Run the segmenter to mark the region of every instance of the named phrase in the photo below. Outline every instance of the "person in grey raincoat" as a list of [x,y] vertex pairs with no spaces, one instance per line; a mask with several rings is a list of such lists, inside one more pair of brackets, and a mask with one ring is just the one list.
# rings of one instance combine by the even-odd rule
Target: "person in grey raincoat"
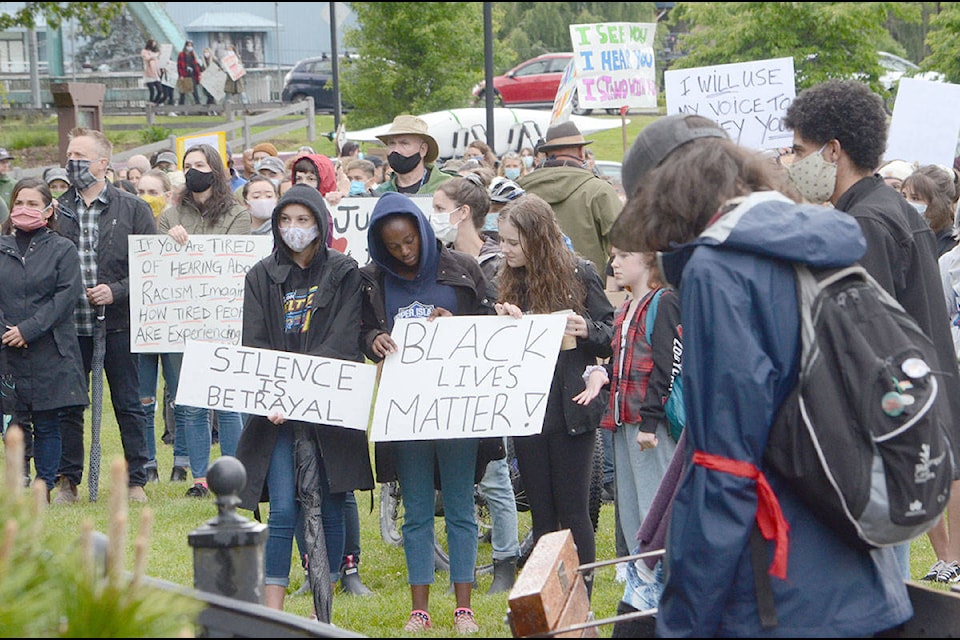
[[[329,568],[329,581],[336,585],[344,541],[343,505],[346,491],[373,489],[374,483],[366,432],[342,427],[286,420],[281,413],[268,416],[250,416],[242,433],[236,455],[247,471],[247,483],[240,495],[242,508],[255,510],[260,502],[270,500],[269,534],[266,546],[265,605],[282,610],[289,578],[294,532],[300,511],[304,510],[304,530],[311,578],[316,579],[318,569]],[[329,213],[318,190],[306,185],[294,185],[282,196],[273,212],[272,223],[275,246],[273,253],[256,264],[245,277],[242,343],[246,346],[360,362],[364,360],[360,350],[361,280],[356,260],[326,246]],[[330,586],[311,581],[319,620],[329,621],[329,602]],[[326,553],[317,558],[318,545],[325,545]],[[322,512],[322,529],[318,520]]]
[[11,216],[3,224],[3,234],[0,239],[0,333],[3,337],[0,352],[0,397],[4,414],[31,417],[33,426],[33,456],[37,477],[45,481],[48,493],[54,487],[61,454],[61,409],[70,406],[81,408],[88,404],[82,359],[74,319],[74,309],[82,291],[79,255],[74,244],[56,232],[55,202],[45,181],[38,178],[23,178],[15,184],[11,196]]

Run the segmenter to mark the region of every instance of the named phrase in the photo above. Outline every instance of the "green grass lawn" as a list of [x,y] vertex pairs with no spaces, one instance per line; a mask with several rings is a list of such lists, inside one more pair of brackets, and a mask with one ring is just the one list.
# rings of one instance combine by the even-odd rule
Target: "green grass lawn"
[[[135,539],[140,529],[140,515],[149,509],[153,516],[148,553],[147,572],[150,576],[193,587],[193,552],[188,543],[188,534],[216,516],[217,510],[212,498],[198,499],[184,496],[190,482],[169,482],[173,448],[159,441],[164,428],[158,416],[157,433],[161,483],[147,485],[148,504],[130,504],[127,546],[127,568],[131,570]],[[379,491],[357,493],[360,510],[362,559],[361,576],[376,595],[365,597],[336,594],[333,605],[333,623],[339,627],[373,637],[397,637],[411,608],[402,548],[392,546],[381,540],[378,521]],[[110,494],[113,489],[110,472],[111,462],[122,458],[119,432],[107,396],[101,435],[102,457],[98,501],[89,503],[89,458],[86,463],[83,483],[79,486],[81,502],[75,505],[51,506],[44,515],[46,530],[61,532],[56,538],[66,547],[77,544],[84,521],[90,521],[96,530],[108,532]],[[472,602],[482,637],[512,637],[506,619],[508,593],[486,595],[493,576],[482,574]],[[624,586],[615,580],[615,566],[596,569],[592,609],[597,620],[613,616]],[[449,637],[452,632],[453,595],[447,593],[448,574],[438,572],[429,608],[435,624],[427,637]],[[615,558],[613,505],[604,504],[601,509],[597,540],[597,556],[601,561]],[[935,558],[927,537],[923,535],[913,543],[912,573],[915,579],[924,574]],[[312,611],[312,596],[306,595],[287,596],[286,612],[306,617]],[[304,576],[297,560],[293,557],[289,593],[293,593],[303,582]],[[489,544],[481,543],[480,557],[489,563]],[[599,627],[600,637],[610,637],[612,625]],[[88,410],[85,443],[89,453],[90,427]],[[214,445],[212,458],[220,457],[219,446]],[[241,511],[242,515],[252,519],[251,512]],[[0,462],[6,465],[5,452]]]

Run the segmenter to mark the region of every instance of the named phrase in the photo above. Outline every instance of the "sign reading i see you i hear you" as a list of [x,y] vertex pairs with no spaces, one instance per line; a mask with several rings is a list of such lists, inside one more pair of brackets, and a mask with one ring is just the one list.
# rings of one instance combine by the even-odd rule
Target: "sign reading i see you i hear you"
[[581,109],[632,108],[656,108],[658,91],[656,81],[654,43],[656,23],[626,23],[625,22],[570,25],[570,30],[574,56],[561,81],[552,116],[552,123],[569,120],[574,92]]
[[782,126],[786,110],[796,95],[793,61],[792,57],[665,71],[664,76],[667,114],[697,114],[716,121],[738,145],[759,150],[792,147],[793,133]]

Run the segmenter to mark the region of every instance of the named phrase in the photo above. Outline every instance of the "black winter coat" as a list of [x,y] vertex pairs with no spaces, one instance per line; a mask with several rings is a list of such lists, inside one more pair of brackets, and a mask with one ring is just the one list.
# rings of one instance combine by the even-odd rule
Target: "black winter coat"
[[[359,333],[361,310],[361,280],[355,259],[327,249],[326,263],[321,273],[315,298],[316,304],[301,354],[361,362],[363,357],[359,347]],[[244,346],[284,351],[283,283],[295,265],[285,256],[275,252],[255,265],[246,275],[245,286],[242,339]],[[374,489],[374,482],[366,432],[337,426],[310,425],[318,440],[330,486],[332,492]],[[251,416],[241,434],[236,457],[244,464],[247,475],[247,484],[240,494],[242,508],[254,510],[259,502],[268,501],[266,478],[278,428],[263,416]]]
[[22,259],[14,235],[0,235],[0,322],[9,326],[17,326],[28,346],[24,348],[3,347],[0,351],[0,372],[3,376],[3,411],[8,414],[33,410],[47,410],[88,404],[86,381],[74,320],[76,304],[83,292],[77,248],[69,241],[51,230],[37,231]]
[[[96,254],[98,284],[109,284],[115,302],[105,308],[106,328],[107,332],[130,330],[128,236],[133,235],[155,235],[157,231],[156,222],[150,207],[144,200],[107,182],[105,194],[109,205],[99,216],[99,237]],[[59,230],[61,235],[68,238],[79,248],[80,231],[79,220],[73,209],[76,199],[76,189],[72,187],[59,199],[60,205]]]
[[[493,302],[488,296],[486,280],[476,259],[466,254],[441,247],[438,266],[437,282],[451,287],[455,290],[458,309],[463,310],[460,315],[490,315],[494,313]],[[361,338],[361,346],[365,355],[374,362],[382,360],[372,350],[373,341],[380,333],[389,333],[385,307],[383,288],[384,275],[376,263],[371,262],[361,268],[363,296],[363,308]],[[377,482],[384,483],[398,480],[394,456],[395,442],[375,442],[375,461]],[[489,461],[503,458],[505,454],[502,436],[479,439],[474,484],[482,479]],[[435,488],[440,489],[438,475]]]

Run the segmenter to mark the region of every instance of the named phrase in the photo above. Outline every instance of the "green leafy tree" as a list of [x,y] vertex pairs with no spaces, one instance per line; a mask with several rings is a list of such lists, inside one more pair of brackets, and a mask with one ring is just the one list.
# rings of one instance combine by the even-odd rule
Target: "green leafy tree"
[[357,52],[358,58],[343,66],[344,81],[340,83],[344,101],[354,108],[347,117],[350,127],[356,129],[388,122],[401,113],[422,113],[469,105],[472,87],[482,75],[484,56],[482,3],[352,3],[357,20],[357,27],[347,31],[344,36],[346,47]]
[[83,34],[107,33],[114,18],[123,12],[127,3],[120,2],[27,2],[23,7],[12,13],[0,13],[0,32],[16,27],[32,28],[36,26],[38,17],[42,16],[49,28],[58,29],[66,21],[73,19],[77,21]]
[[935,70],[945,74],[947,82],[954,83],[960,83],[960,4],[954,3],[941,3],[941,9],[939,13],[931,18],[930,23],[932,30],[927,34],[926,43],[931,52],[921,65],[924,70]]
[[885,43],[893,42],[885,26],[890,17],[906,22],[920,22],[920,3],[834,3],[828,2],[812,3],[784,2],[770,3],[732,2],[677,3],[669,18],[671,24],[684,23],[690,30],[679,37],[679,45],[685,56],[675,61],[673,68],[687,68],[793,56],[797,91],[832,78],[860,78],[869,83],[879,94],[883,90],[877,79],[882,72],[876,52]]

